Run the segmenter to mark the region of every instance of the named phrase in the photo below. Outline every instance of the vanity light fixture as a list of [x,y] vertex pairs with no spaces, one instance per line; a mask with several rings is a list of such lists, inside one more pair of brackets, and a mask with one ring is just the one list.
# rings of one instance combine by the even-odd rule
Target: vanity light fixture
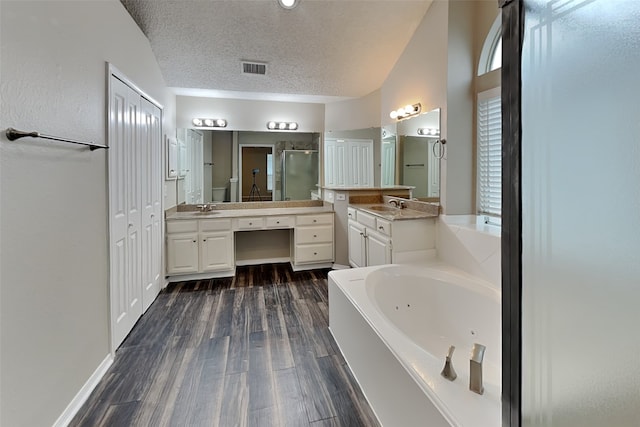
[[204,127],[223,128],[227,126],[227,121],[224,119],[199,118],[194,118],[192,121],[193,125],[197,127]]
[[415,104],[410,104],[390,112],[390,118],[400,120],[419,114],[421,111],[421,106],[420,102]]
[[292,9],[296,7],[298,5],[299,1],[300,0],[277,0],[279,5],[283,8],[286,9]]
[[295,122],[279,122],[271,121],[267,123],[267,129],[272,130],[295,130],[298,128],[298,124]]
[[418,135],[429,136],[435,136],[433,137],[439,136],[439,129],[435,128],[419,128],[417,129],[417,133]]

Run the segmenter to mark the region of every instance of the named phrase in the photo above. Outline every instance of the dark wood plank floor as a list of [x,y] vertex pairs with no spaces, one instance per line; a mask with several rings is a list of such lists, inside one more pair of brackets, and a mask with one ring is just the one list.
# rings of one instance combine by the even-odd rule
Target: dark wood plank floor
[[377,422],[328,330],[327,271],[292,272],[288,264],[239,267],[235,278],[194,281],[171,284],[161,293],[118,350],[114,363],[72,422],[71,426],[342,426],[378,426]]

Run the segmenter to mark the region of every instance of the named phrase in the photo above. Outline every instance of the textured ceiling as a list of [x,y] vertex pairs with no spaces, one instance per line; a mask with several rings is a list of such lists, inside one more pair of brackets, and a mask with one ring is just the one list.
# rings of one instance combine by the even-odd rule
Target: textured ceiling
[[[120,0],[150,41],[167,85],[194,94],[183,89],[202,89],[245,94],[240,97],[260,99],[259,94],[311,95],[318,97],[359,97],[370,93],[380,87],[418,26],[432,0],[301,0],[298,6],[291,10],[282,9],[275,0]],[[266,76],[246,75],[241,74],[241,59],[268,63],[268,70]]]

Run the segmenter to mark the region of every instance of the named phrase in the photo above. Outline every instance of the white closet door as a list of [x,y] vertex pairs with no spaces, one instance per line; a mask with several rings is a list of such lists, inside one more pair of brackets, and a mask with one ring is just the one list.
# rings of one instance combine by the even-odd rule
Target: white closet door
[[161,253],[162,245],[160,185],[162,180],[160,168],[161,162],[161,112],[159,108],[142,97],[141,102],[140,141],[141,155],[140,159],[142,208],[141,222],[142,238],[141,264],[142,272],[142,300],[143,312],[147,309],[155,299],[161,289]]
[[112,336],[113,349],[117,347],[127,335],[142,313],[140,260],[141,256],[141,246],[140,171],[138,164],[140,156],[139,135],[137,120],[139,112],[140,98],[138,94],[118,79],[111,76],[111,92],[109,122],[109,134],[110,230],[110,257]]

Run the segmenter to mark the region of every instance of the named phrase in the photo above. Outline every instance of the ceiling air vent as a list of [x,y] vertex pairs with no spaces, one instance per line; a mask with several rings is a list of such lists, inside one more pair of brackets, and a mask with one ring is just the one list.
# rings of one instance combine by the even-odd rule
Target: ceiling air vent
[[244,74],[265,75],[267,70],[267,64],[265,63],[256,62],[242,61],[242,73]]

